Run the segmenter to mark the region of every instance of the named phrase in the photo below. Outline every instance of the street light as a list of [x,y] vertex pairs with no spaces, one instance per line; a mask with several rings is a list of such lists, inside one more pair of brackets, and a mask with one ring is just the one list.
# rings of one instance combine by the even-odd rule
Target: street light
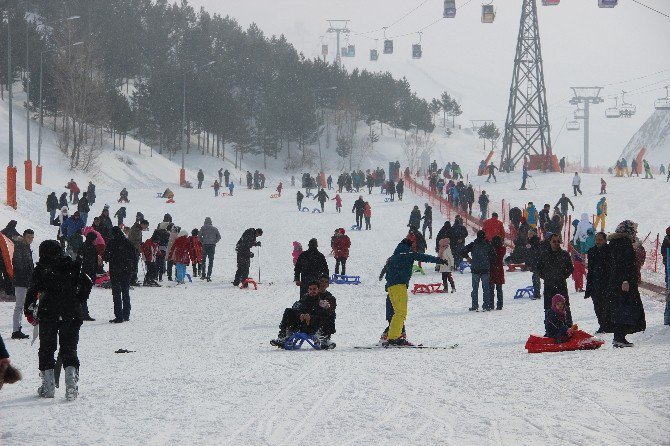
[[[40,52],[40,64],[39,87],[39,118],[38,141],[38,158],[36,170],[36,184],[42,184],[41,148],[42,144],[43,113],[43,97],[42,99],[43,91],[43,55],[48,52],[61,51],[66,48],[82,45],[85,42],[79,41],[65,47],[46,50]],[[74,18],[78,18],[78,16],[73,16]]]
[[13,153],[13,123],[12,116],[13,112],[12,101],[12,82],[11,53],[11,43],[10,20],[9,10],[7,10],[7,75],[8,97],[8,103],[9,107],[8,112],[8,149],[7,184],[6,196],[7,204],[15,209],[17,208],[16,195],[16,167],[14,166]]
[[192,72],[200,70],[210,66],[217,61],[213,60],[205,64],[193,67],[189,70],[185,71],[183,75],[183,96],[182,113],[181,134],[180,143],[182,155],[181,163],[180,176],[180,186],[183,186],[185,183],[185,140],[184,136],[185,130],[186,101],[186,75]]

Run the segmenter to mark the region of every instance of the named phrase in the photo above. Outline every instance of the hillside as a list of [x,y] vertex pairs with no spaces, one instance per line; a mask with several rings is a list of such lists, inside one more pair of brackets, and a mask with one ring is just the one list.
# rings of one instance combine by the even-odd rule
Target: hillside
[[657,166],[661,164],[667,165],[670,161],[670,110],[656,110],[644,123],[636,133],[631,138],[623,150],[619,158],[624,157],[628,159],[634,158],[642,147],[647,149],[645,157],[652,165]]

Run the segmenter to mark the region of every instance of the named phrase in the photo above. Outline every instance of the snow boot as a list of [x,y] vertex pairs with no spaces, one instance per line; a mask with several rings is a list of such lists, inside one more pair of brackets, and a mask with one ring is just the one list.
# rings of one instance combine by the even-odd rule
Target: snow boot
[[316,343],[321,350],[326,350],[335,348],[336,344],[330,340],[330,335],[326,335],[322,334],[320,330],[318,330],[313,337]]
[[287,339],[292,335],[292,333],[288,333],[283,331],[284,330],[280,330],[276,339],[271,340],[270,343],[273,346],[281,348],[285,348],[285,344]]
[[385,342],[381,344],[386,347],[392,346],[390,347],[411,347],[415,345],[412,343],[401,337],[402,338],[386,340],[388,341]]
[[79,377],[77,368],[74,366],[69,366],[65,368],[66,399],[68,401],[73,401],[77,398],[78,394],[78,383]]
[[50,370],[40,371],[40,377],[42,378],[42,382],[41,386],[37,390],[39,397],[46,398],[54,398],[55,394],[55,384],[54,369],[48,369]]
[[96,320],[89,315],[87,315],[82,318],[83,321],[94,321]]
[[11,338],[12,339],[28,339],[29,337],[29,335],[25,334],[21,331],[21,328],[18,328],[20,329],[12,333]]
[[616,340],[618,339],[613,340],[613,347],[618,348],[632,347],[635,345],[634,344],[628,341],[627,341],[624,336],[623,338]]

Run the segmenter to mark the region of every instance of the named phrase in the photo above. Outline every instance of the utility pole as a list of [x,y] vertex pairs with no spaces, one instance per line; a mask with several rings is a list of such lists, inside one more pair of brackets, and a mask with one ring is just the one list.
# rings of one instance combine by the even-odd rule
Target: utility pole
[[24,178],[25,188],[28,191],[32,191],[32,169],[30,135],[30,106],[29,108],[30,100],[29,96],[30,94],[30,84],[29,61],[29,24],[26,20],[25,39],[26,37],[26,64],[25,68],[26,96],[25,109],[26,107],[26,161],[24,162],[25,170]]
[[11,48],[10,13],[7,9],[7,76],[8,98],[8,151],[7,182],[7,186],[6,195],[7,205],[15,209],[17,208],[16,191],[16,176],[17,170],[14,165],[13,142],[13,123],[12,88],[13,80],[12,71]]
[[503,140],[503,149],[500,170],[510,171],[527,155],[535,154],[543,156],[551,152],[551,143],[541,49],[536,0],[523,0],[519,31],[514,62],[514,68]]
[[325,31],[328,33],[335,33],[336,35],[337,46],[336,51],[336,57],[335,61],[338,66],[341,62],[341,59],[340,34],[349,34],[350,32],[348,25],[349,20],[327,20],[329,24],[329,28]]
[[579,106],[583,104],[584,108],[584,142],[583,171],[587,172],[589,169],[589,130],[590,108],[590,104],[599,104],[605,101],[599,96],[603,87],[570,87],[573,91],[574,96],[570,101],[571,104]]

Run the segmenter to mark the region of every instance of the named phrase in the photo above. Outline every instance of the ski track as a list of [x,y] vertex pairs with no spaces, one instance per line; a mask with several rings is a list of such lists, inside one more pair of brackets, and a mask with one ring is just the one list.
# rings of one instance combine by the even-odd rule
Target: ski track
[[[94,289],[89,304],[97,321],[83,325],[78,349],[82,363],[79,401],[68,405],[60,388],[54,401],[44,401],[33,396],[37,387],[37,345],[7,340],[8,350],[25,375],[21,384],[5,387],[0,394],[0,443],[10,445],[55,444],[208,444],[293,445],[443,444],[454,445],[542,444],[568,445],[667,444],[670,437],[670,403],[667,398],[670,333],[662,324],[662,302],[644,298],[649,331],[631,336],[637,347],[624,351],[611,348],[611,334],[601,350],[528,356],[523,347],[528,334],[542,330],[542,301],[512,300],[515,289],[530,284],[529,273],[506,273],[504,311],[470,313],[470,274],[454,274],[457,294],[410,295],[407,325],[410,340],[430,346],[460,344],[455,350],[356,350],[353,346],[374,344],[385,326],[383,283],[376,279],[385,261],[403,235],[411,206],[426,201],[407,192],[404,202],[384,203],[376,188],[371,197],[373,231],[347,231],[353,241],[347,272],[361,275],[362,285],[330,287],[338,302],[336,350],[321,352],[308,347],[292,353],[271,347],[283,310],[299,298],[292,281],[291,241],[318,237],[321,251],[327,254],[332,229],[352,226],[354,217],[347,211],[358,194],[343,194],[345,212],[336,215],[330,202],[324,215],[296,213],[292,188],[280,200],[269,200],[266,193],[238,189],[234,199],[207,197],[204,191],[180,190],[177,204],[170,207],[152,200],[153,190],[135,190],[129,216],[142,209],[153,227],[168,210],[184,228],[200,227],[205,216],[212,216],[224,238],[217,247],[212,284],[198,280],[179,287],[138,288],[130,292],[133,306],[130,323],[115,326],[106,322],[111,316],[111,291]],[[234,289],[231,284],[235,263],[234,244],[248,226],[263,226],[261,257],[263,282],[258,291]],[[591,302],[572,292],[571,303],[576,322],[593,332],[596,323]],[[2,333],[9,333],[13,304],[0,303]],[[413,277],[412,282],[439,282],[441,277],[428,266],[426,276]],[[26,431],[26,419],[41,419],[43,427]],[[112,202],[117,193],[99,192],[99,203]],[[434,235],[445,220],[435,210]],[[258,258],[254,258],[250,275],[257,277]],[[114,354],[117,348],[126,348],[136,353]],[[430,253],[435,240],[428,240]]]

